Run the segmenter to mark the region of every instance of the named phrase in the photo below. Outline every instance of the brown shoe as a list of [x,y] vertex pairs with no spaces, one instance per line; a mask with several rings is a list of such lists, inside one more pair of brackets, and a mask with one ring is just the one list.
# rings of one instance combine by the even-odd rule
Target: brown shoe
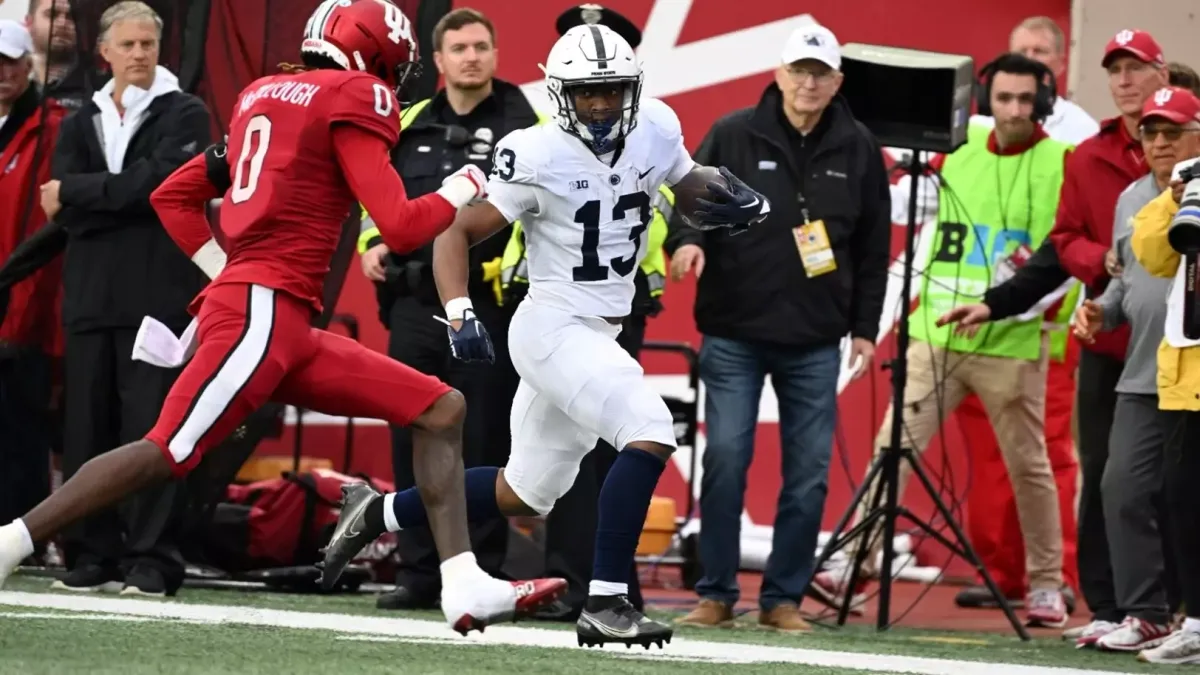
[[781,604],[771,609],[760,612],[758,624],[760,628],[789,633],[805,633],[812,632],[812,626],[802,618],[796,605],[788,604]]
[[686,615],[677,620],[676,624],[707,628],[716,627],[721,627],[725,628],[732,627],[734,620],[734,616],[730,605],[711,599],[701,599],[696,608]]

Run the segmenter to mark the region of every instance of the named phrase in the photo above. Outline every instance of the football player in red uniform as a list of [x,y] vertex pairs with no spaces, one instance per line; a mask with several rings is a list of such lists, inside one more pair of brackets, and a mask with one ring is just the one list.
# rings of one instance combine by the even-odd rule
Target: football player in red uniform
[[468,166],[446,179],[439,191],[410,201],[388,158],[399,132],[397,92],[418,67],[417,52],[408,18],[387,0],[325,0],[309,19],[301,49],[305,66],[254,81],[238,98],[229,136],[228,174],[233,178],[220,208],[225,250],[215,241],[204,214],[205,202],[220,195],[208,175],[209,152],[192,159],[155,191],[151,201],[172,238],[213,280],[193,303],[199,344],[168,396],[155,428],[143,439],[92,459],[47,500],[0,531],[0,585],[34,546],[81,517],[111,505],[146,485],[191,471],[210,448],[232,433],[253,410],[272,400],[334,415],[375,418],[414,428],[414,473],[443,564],[442,607],[449,623],[461,633],[530,612],[563,592],[565,580],[501,581],[481,571],[469,549],[461,444],[464,398],[447,385],[346,338],[310,326],[320,309],[323,283],[349,208],[360,202],[369,210],[391,250],[408,251],[425,244],[451,224],[459,207],[484,195],[485,178],[477,167]]

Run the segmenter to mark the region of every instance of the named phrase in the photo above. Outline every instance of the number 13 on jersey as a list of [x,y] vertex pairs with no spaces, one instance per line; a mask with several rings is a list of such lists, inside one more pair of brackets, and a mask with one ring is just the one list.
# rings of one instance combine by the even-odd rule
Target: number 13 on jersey
[[601,200],[591,200],[583,204],[575,213],[574,221],[583,226],[583,236],[581,250],[582,264],[573,268],[573,279],[577,282],[588,282],[603,281],[607,279],[610,268],[620,276],[625,277],[632,273],[637,265],[642,236],[651,222],[652,214],[650,197],[644,191],[622,194],[611,208],[611,222],[615,224],[625,220],[628,211],[636,209],[638,221],[630,230],[628,239],[634,243],[634,251],[628,258],[614,257],[602,265],[599,257]]

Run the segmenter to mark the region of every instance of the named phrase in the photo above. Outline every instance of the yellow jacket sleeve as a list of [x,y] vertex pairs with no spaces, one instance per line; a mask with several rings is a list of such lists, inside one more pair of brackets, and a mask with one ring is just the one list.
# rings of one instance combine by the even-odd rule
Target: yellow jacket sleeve
[[668,232],[668,223],[673,211],[674,195],[668,187],[663,184],[653,201],[654,208],[652,220],[649,226],[647,245],[647,253],[640,266],[647,279],[651,297],[656,298],[662,295],[665,289],[666,267],[666,258],[663,248]]
[[[357,242],[357,249],[360,255],[377,243],[382,243],[381,235],[365,208],[360,205],[361,213],[361,224],[360,235]],[[418,114],[430,103],[431,99],[424,99],[413,104],[401,112],[399,122],[401,131],[411,124]]]
[[1168,189],[1145,206],[1134,216],[1131,241],[1131,246],[1138,261],[1151,275],[1170,278],[1175,276],[1181,256],[1170,246],[1167,235],[1169,227],[1179,208]]

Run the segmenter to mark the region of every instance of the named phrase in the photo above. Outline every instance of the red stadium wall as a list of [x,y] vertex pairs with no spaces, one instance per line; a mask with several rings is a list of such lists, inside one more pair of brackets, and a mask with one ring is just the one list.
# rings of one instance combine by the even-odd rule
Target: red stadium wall
[[[688,144],[694,149],[715,119],[733,109],[754,104],[769,81],[781,44],[755,39],[770,32],[772,24],[799,14],[797,2],[768,0],[742,4],[732,13],[728,2],[713,0],[609,0],[605,3],[647,29],[641,54],[651,69],[655,60],[671,71],[654,73],[656,90],[683,90],[664,97],[680,117]],[[1047,14],[1066,29],[1070,22],[1070,0],[867,0],[855,3],[815,0],[803,4],[803,10],[834,31],[842,42],[863,42],[970,55],[980,65],[1005,49],[1010,29],[1028,15]],[[853,485],[864,473],[872,442],[891,396],[888,372],[874,368],[872,374],[847,386],[840,395],[841,421],[830,478],[824,525],[829,530],[846,506]],[[553,18],[575,2],[568,0],[477,0],[467,3],[492,18],[498,33],[499,77],[520,85],[541,79],[538,66],[554,42]],[[778,491],[779,439],[776,417],[768,414],[760,425],[746,506],[749,517],[759,525],[771,525]],[[668,286],[665,311],[649,324],[648,339],[688,342],[698,347],[700,340],[692,318],[695,284],[689,280]],[[961,497],[969,487],[967,457],[971,449],[951,418],[945,434],[933,443],[925,458],[937,482],[939,473],[948,489]],[[387,337],[376,317],[375,293],[354,265],[347,280],[337,311],[359,317],[364,343],[383,351]],[[390,455],[385,427],[368,425],[357,430],[354,469],[390,477]],[[340,458],[343,436],[340,427],[305,426],[304,454]],[[648,374],[679,374],[683,367],[678,360],[666,355],[647,355],[643,360]],[[682,515],[686,492],[683,474],[673,470],[660,483],[660,493],[676,498]],[[281,441],[263,444],[262,454],[290,454],[293,438],[290,430]],[[927,499],[911,490],[908,505],[923,516],[932,512]],[[892,357],[894,342],[890,329],[881,343],[876,362]],[[903,228],[895,227],[891,238],[894,253],[903,249]],[[676,64],[673,51],[697,46],[679,55],[691,55]],[[695,44],[710,39],[712,48]],[[670,36],[680,23],[677,40]]]

